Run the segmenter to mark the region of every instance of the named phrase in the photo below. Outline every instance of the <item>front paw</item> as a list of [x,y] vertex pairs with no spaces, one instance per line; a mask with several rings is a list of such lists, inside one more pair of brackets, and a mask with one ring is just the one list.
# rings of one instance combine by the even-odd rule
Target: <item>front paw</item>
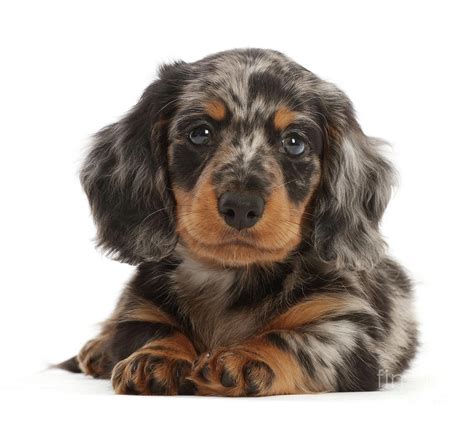
[[80,351],[77,357],[79,367],[82,372],[95,378],[108,378],[110,375],[110,364],[106,356],[103,351],[103,340],[99,337],[87,342]]
[[267,395],[270,391],[275,378],[275,374],[270,365],[259,359],[256,355],[244,350],[235,349],[233,350],[220,350],[213,353],[207,353],[200,356],[194,364],[190,375],[188,379],[196,384],[199,394],[206,395],[241,396],[254,396]]
[[137,351],[129,357],[117,363],[112,372],[112,384],[116,393],[121,394],[144,395],[193,395],[195,392],[195,386],[191,381],[185,378],[190,374],[192,366],[192,362],[179,358],[175,358],[171,355],[165,355],[163,351]]

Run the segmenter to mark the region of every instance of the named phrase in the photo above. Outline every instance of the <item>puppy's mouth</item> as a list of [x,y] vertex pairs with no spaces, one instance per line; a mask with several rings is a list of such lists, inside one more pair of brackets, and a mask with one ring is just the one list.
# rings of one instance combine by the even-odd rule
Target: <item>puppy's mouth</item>
[[249,235],[247,231],[247,233],[243,233],[235,234],[232,236],[227,237],[227,239],[220,241],[211,241],[203,239],[196,239],[190,234],[188,234],[195,242],[200,244],[204,247],[213,248],[217,248],[230,249],[238,247],[252,249],[260,251],[270,252],[274,252],[280,250],[280,248],[270,248],[259,243],[256,237]]

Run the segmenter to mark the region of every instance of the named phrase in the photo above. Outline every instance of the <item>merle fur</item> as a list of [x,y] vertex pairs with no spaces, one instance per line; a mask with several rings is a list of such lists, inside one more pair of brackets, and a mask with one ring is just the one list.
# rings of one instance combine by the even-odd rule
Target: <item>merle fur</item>
[[[98,231],[98,244],[116,259],[138,266],[119,303],[118,312],[138,298],[151,302],[176,320],[181,330],[194,342],[198,353],[204,353],[208,346],[193,323],[183,299],[178,294],[172,276],[183,259],[175,250],[179,241],[175,231],[174,200],[170,180],[187,189],[192,189],[206,161],[212,157],[215,147],[199,150],[190,144],[180,145],[174,152],[174,166],[170,168],[167,153],[170,142],[170,126],[178,111],[178,100],[191,82],[203,93],[226,89],[235,105],[243,104],[239,93],[220,79],[209,81],[204,76],[219,71],[225,61],[251,64],[258,60],[267,60],[272,65],[249,75],[250,99],[284,97],[291,106],[313,115],[318,128],[309,128],[309,137],[315,142],[313,152],[321,158],[321,182],[316,195],[311,201],[311,219],[306,224],[301,245],[281,263],[276,263],[271,272],[257,265],[235,270],[233,284],[226,293],[228,302],[224,312],[255,313],[262,324],[308,298],[323,293],[341,293],[364,294],[375,313],[348,313],[332,317],[332,322],[343,322],[361,333],[353,350],[344,352],[332,390],[347,391],[377,389],[381,359],[371,346],[385,342],[398,321],[394,320],[397,299],[412,297],[411,283],[403,269],[388,256],[378,227],[391,193],[394,177],[393,168],[380,152],[381,141],[366,136],[357,123],[352,104],[341,91],[278,53],[255,49],[219,53],[192,64],[178,62],[161,68],[159,78],[147,88],[136,106],[118,122],[105,128],[96,135],[81,172],[81,181],[89,200]],[[114,365],[151,339],[169,336],[176,328],[146,322],[110,322],[102,333],[107,339],[103,351],[105,365],[103,377],[109,377]],[[310,379],[317,378],[319,369],[329,366],[323,357],[313,357],[309,350],[310,340],[304,337],[295,344],[291,344],[291,337],[275,332],[266,335],[267,340],[280,349],[294,355]],[[311,163],[303,165],[280,156],[279,163],[287,179],[290,198],[297,203],[308,194],[302,186],[290,181],[308,178],[314,171]],[[222,123],[208,122],[222,130],[233,131],[237,140],[258,125],[266,127],[270,138],[273,130],[266,117],[257,113],[250,121],[233,121],[231,116]],[[416,350],[417,331],[414,324],[407,335],[408,342],[393,368],[393,372],[401,372],[407,368]],[[333,335],[317,328],[323,322],[315,322],[311,333],[315,341],[327,346],[339,341]],[[181,109],[181,119],[175,129],[182,134],[188,130],[186,117],[201,116],[202,109]],[[246,188],[263,191],[268,184],[260,177],[258,159],[254,164],[254,180],[248,179]],[[284,82],[284,75],[300,74],[308,88],[303,92]],[[214,184],[224,184],[234,177],[235,168],[222,168],[214,177]],[[78,371],[77,360],[73,358],[62,365],[67,370]],[[223,375],[225,384],[233,384],[230,376]],[[249,394],[255,394],[253,385],[249,382]]]

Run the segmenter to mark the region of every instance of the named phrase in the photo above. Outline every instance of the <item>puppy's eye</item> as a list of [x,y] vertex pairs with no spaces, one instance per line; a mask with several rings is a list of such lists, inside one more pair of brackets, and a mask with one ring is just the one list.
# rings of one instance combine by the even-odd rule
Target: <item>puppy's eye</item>
[[302,138],[295,134],[291,134],[282,140],[283,148],[287,154],[294,157],[299,156],[304,153],[305,149],[305,143]]
[[197,145],[201,145],[206,143],[209,139],[211,134],[210,128],[206,125],[201,125],[191,130],[188,136],[191,142]]

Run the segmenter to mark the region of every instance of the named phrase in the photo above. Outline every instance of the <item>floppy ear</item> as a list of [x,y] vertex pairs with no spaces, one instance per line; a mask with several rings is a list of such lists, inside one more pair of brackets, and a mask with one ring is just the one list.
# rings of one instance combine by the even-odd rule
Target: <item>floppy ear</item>
[[166,121],[172,116],[180,88],[186,77],[186,66],[184,61],[162,67],[159,73],[160,79],[152,83],[145,91],[136,106],[118,122],[106,127],[96,134],[81,171],[81,182],[89,200],[93,216],[97,226],[97,244],[118,260],[133,264],[146,260],[158,260],[170,253],[176,242],[173,212],[174,204],[169,185],[167,166],[167,128]]
[[325,83],[320,85],[318,91],[323,93],[320,100],[324,106],[328,137],[323,160],[323,171],[322,184],[316,196],[314,217],[315,221],[313,233],[316,250],[324,261],[335,263],[338,268],[359,269],[368,269],[378,263],[384,254],[385,244],[379,232],[379,223],[390,197],[394,180],[394,172],[391,165],[381,154],[380,149],[385,142],[365,136],[355,118],[351,103],[343,93],[331,84]]

